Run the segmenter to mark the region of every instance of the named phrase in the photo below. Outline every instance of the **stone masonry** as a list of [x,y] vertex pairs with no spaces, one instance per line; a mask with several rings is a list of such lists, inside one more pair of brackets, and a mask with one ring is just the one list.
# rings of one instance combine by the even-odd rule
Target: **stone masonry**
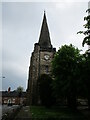
[[53,58],[56,51],[55,47],[54,49],[51,43],[50,36],[48,28],[46,16],[45,11],[44,13],[43,20],[40,34],[39,41],[39,42],[34,44],[34,51],[33,51],[31,56],[29,70],[28,81],[27,96],[28,104],[37,104],[39,102],[38,99],[38,92],[37,81],[38,77],[42,74],[51,74],[51,62]]

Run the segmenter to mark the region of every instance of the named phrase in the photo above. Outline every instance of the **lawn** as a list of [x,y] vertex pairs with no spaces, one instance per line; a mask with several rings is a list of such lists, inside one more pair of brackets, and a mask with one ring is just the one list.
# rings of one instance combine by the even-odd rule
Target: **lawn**
[[82,114],[78,111],[76,111],[78,110],[74,111],[66,107],[58,107],[46,108],[42,106],[30,106],[30,110],[32,115],[32,119],[47,120],[86,120],[86,119],[83,114]]

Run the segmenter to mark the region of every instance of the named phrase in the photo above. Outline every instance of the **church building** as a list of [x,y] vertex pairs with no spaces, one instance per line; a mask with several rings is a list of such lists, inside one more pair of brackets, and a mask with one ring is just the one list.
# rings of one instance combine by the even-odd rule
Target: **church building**
[[56,48],[52,48],[54,47],[52,46],[49,32],[47,21],[46,17],[46,13],[44,11],[44,14],[41,28],[40,35],[38,43],[35,43],[34,45],[34,49],[31,56],[30,61],[29,71],[28,78],[28,84],[27,93],[28,103],[31,104],[38,104],[39,100],[38,102],[38,90],[37,83],[38,77],[42,74],[49,74],[47,75],[51,74],[51,62],[53,58],[56,51]]

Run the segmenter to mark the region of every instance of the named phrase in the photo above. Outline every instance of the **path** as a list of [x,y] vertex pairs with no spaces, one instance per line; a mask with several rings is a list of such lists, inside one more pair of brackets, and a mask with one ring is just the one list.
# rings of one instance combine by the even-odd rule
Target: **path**
[[30,107],[28,106],[23,106],[17,115],[14,120],[31,120],[31,118]]

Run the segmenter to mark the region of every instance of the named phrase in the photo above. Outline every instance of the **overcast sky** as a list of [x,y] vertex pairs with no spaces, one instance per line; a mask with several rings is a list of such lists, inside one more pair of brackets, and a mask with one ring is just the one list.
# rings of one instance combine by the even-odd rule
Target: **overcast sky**
[[5,76],[6,77],[2,79],[2,89],[7,91],[8,87],[11,87],[11,90],[15,90],[18,86],[22,86],[26,90],[27,87],[28,73],[30,62],[30,57],[32,52],[34,48],[34,43],[37,43],[39,39],[40,32],[43,16],[44,10],[46,11],[46,15],[52,44],[57,50],[63,45],[72,43],[75,46],[83,50],[83,52],[87,49],[86,45],[83,49],[82,45],[83,35],[77,35],[77,31],[84,30],[83,25],[85,23],[83,19],[87,14],[86,11],[88,7],[88,3],[87,0],[85,1],[87,2],[11,2],[3,2],[2,5],[2,37],[3,43],[2,56],[3,76]]

